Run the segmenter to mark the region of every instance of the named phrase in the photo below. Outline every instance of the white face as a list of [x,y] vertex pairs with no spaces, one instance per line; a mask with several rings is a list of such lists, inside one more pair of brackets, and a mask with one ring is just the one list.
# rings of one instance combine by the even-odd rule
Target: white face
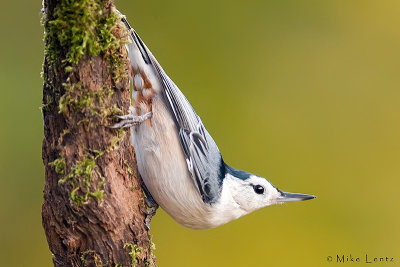
[[244,180],[238,179],[234,177],[230,177],[231,182],[227,183],[229,187],[231,195],[233,199],[239,206],[243,210],[247,213],[249,213],[258,209],[277,203],[277,198],[281,196],[281,194],[269,181],[264,178],[258,177],[252,174],[248,179]]
[[233,176],[229,173],[227,173],[223,181],[221,196],[219,202],[211,208],[210,216],[208,219],[210,227],[215,227],[223,224],[259,209],[271,205],[291,201],[297,201],[314,198],[315,196],[293,193],[282,192],[275,188],[267,179],[252,175],[247,179],[241,179]]
[[233,176],[231,174],[227,173],[224,179],[221,197],[218,203],[212,207],[209,220],[211,227],[216,227],[250,213],[258,209],[277,203],[277,199],[281,197],[281,193],[266,179],[252,175],[247,179],[243,180]]

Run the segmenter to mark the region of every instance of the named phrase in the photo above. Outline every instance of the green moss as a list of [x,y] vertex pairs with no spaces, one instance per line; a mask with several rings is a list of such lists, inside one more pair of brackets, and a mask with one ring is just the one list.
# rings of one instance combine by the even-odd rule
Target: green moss
[[118,128],[120,129],[117,129],[117,134],[110,138],[110,145],[107,147],[106,152],[109,152],[116,149],[119,149],[121,141],[122,141],[126,133],[122,128]]
[[64,71],[69,72],[73,71],[75,65],[79,63],[84,57],[101,56],[106,58],[111,67],[116,80],[126,76],[123,67],[125,60],[118,55],[121,53],[116,53],[127,40],[126,38],[116,38],[114,35],[115,28],[120,22],[120,16],[113,12],[104,12],[106,9],[107,0],[95,1],[97,0],[62,0],[55,8],[50,16],[45,15],[42,21],[45,27],[46,32],[45,39],[47,44],[47,48],[45,52],[49,63],[54,67],[59,58],[63,58]]
[[[82,119],[77,122],[77,125],[84,125],[87,130],[94,127],[98,126],[98,124],[105,125],[117,115],[122,115],[123,111],[114,104],[112,106],[105,104],[110,102],[110,98],[113,94],[114,91],[109,87],[104,87],[93,90],[85,89],[81,83],[77,83],[73,84],[69,83],[64,83],[65,93],[59,100],[59,112],[67,116],[71,112],[82,114]],[[116,141],[111,140],[111,144]]]
[[[58,185],[62,185],[68,182],[73,188],[70,193],[70,197],[73,203],[78,206],[83,204],[87,204],[90,199],[95,199],[99,201],[102,201],[104,197],[104,191],[102,188],[106,179],[102,176],[96,163],[96,160],[104,153],[100,151],[94,151],[95,156],[87,154],[71,168],[71,169],[66,175],[65,159],[61,158],[56,160],[51,163],[51,166],[55,166],[57,174],[61,174],[63,178],[58,181]],[[93,182],[95,172],[99,180],[94,186],[94,191],[91,187],[91,183]]]
[[130,249],[129,254],[131,257],[131,267],[136,267],[136,266],[138,262],[137,257],[140,255],[137,255],[143,252],[143,248],[138,247],[136,244],[132,243],[125,243],[123,249],[128,248]]
[[[101,174],[98,166],[96,162],[103,155],[119,148],[119,145],[126,133],[123,129],[118,129],[115,136],[111,137],[109,146],[107,147],[105,151],[99,150],[92,150],[90,153],[88,152],[67,171],[66,159],[63,157],[58,158],[52,162],[49,163],[60,176],[58,183],[60,186],[67,183],[71,186],[70,197],[72,203],[77,206],[88,204],[90,199],[94,199],[99,201],[103,200],[105,194],[103,188],[105,182],[105,178]],[[70,133],[70,129],[65,129],[61,134],[59,140],[61,143],[63,138],[66,134]],[[133,170],[127,165],[129,174],[133,176]],[[98,179],[94,185],[93,183],[95,174]],[[124,164],[128,164],[125,160]]]
[[[108,0],[61,0],[49,14],[45,15],[42,20],[45,30],[45,36],[46,48],[45,52],[48,74],[45,70],[44,78],[52,93],[52,97],[47,95],[41,109],[48,110],[58,104],[59,112],[69,119],[73,116],[72,123],[61,134],[59,138],[60,144],[65,135],[75,130],[76,125],[83,125],[87,131],[99,125],[111,125],[110,121],[117,115],[125,114],[122,110],[115,105],[110,105],[114,84],[127,75],[125,70],[126,60],[121,55],[127,40],[126,36],[122,38],[120,31],[124,28],[119,15],[107,9]],[[121,128],[109,141],[109,146],[102,151],[98,150],[92,151],[84,150],[84,155],[72,165],[67,166],[65,158],[61,156],[50,164],[60,176],[59,186],[68,185],[71,202],[77,206],[88,203],[90,199],[101,200],[105,197],[103,188],[105,180],[101,174],[95,161],[104,154],[118,148],[125,133]],[[76,72],[78,65],[83,61],[87,61],[96,56],[108,61],[108,70],[112,75],[112,81],[97,88],[87,88],[80,82],[75,82],[76,78],[80,77]],[[69,76],[61,86],[55,86],[49,78],[57,76],[57,70],[63,70]],[[59,99],[55,96],[62,95]]]
[[[124,248],[128,248],[130,249],[129,254],[131,257],[131,266],[134,267],[138,264],[138,257],[141,255],[138,255],[144,252],[144,249],[131,242],[132,243],[126,243],[124,244]],[[148,267],[152,267],[154,266],[154,262],[153,260],[155,257],[153,253],[155,249],[155,245],[150,238],[149,247],[150,257],[145,259],[144,260],[144,266]]]
[[132,178],[134,174],[134,172],[132,168],[126,160],[124,160],[124,166],[126,167],[130,177]]
[[83,266],[87,266],[86,258],[86,254],[89,252],[86,251],[82,253],[80,257],[81,262]]
[[46,101],[42,104],[40,108],[42,112],[45,111],[50,111],[50,105],[54,103],[54,97],[49,95],[46,95]]
[[115,39],[111,32],[112,28],[115,24],[115,16],[111,16],[103,13],[104,7],[107,1],[81,0],[63,0],[54,10],[52,15],[54,19],[49,21],[47,25],[49,35],[54,38],[52,45],[60,51],[63,50],[67,51],[65,62],[73,64],[77,64],[84,55],[94,56],[106,51],[113,45],[115,45],[114,40]]
[[150,242],[149,247],[151,255],[153,256],[154,254],[153,255],[154,250],[156,250],[155,242],[154,244],[151,237],[150,239]]
[[64,176],[66,172],[66,162],[65,158],[61,157],[62,158],[58,158],[52,162],[49,163],[50,166],[54,167],[57,174]]
[[[51,13],[43,16],[42,21],[45,28],[45,36],[46,48],[45,53],[50,72],[53,72],[55,76],[59,67],[63,67],[66,73],[73,72],[77,64],[83,60],[88,60],[92,57],[99,56],[107,60],[115,82],[119,81],[127,75],[125,69],[126,63],[126,59],[121,56],[121,52],[128,40],[126,35],[121,36],[120,29],[125,29],[121,21],[121,16],[105,5],[109,4],[107,0],[61,0]],[[62,85],[66,92],[61,98],[59,104],[60,113],[64,112],[69,105],[76,110],[92,106],[96,99],[99,100],[107,95],[109,96],[113,93],[110,87],[103,90],[90,91],[80,85],[82,84],[67,82]],[[47,107],[48,100],[42,107]],[[52,88],[55,90],[60,91],[60,88]],[[112,112],[109,109],[107,113]]]
[[113,92],[110,88],[100,88],[94,91],[83,88],[83,85],[80,83],[70,84],[72,83],[64,83],[65,94],[60,98],[59,105],[59,113],[66,113],[70,109],[76,112],[79,111],[86,112],[84,111],[89,111],[89,115],[96,115],[100,114],[100,109],[99,105],[104,104],[105,100],[112,96]]

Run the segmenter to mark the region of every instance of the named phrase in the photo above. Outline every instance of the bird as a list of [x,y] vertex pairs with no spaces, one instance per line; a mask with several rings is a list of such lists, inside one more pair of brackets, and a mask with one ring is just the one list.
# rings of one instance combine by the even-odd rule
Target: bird
[[193,229],[208,229],[217,227],[264,207],[287,202],[314,199],[314,195],[284,192],[273,185],[267,179],[245,171],[235,169],[225,163],[218,147],[199,117],[187,99],[177,86],[166,73],[152,53],[129,23],[125,16],[120,13],[122,21],[126,27],[130,42],[126,45],[130,64],[130,81],[132,89],[132,102],[127,115],[118,116],[118,122],[110,127],[115,128],[131,128],[130,139],[135,151],[138,169],[144,184],[143,189],[146,195],[146,202],[148,207],[145,223],[150,229],[150,220],[159,206],[180,225]]

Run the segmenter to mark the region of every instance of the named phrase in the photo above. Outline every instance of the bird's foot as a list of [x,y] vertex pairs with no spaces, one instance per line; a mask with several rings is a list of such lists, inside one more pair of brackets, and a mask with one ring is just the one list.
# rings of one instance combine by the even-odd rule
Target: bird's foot
[[146,197],[146,206],[147,206],[146,210],[143,210],[143,211],[146,215],[145,220],[144,222],[147,229],[148,230],[150,230],[150,225],[152,218],[156,213],[157,210],[159,206],[156,202],[154,206],[147,205],[147,199]]
[[142,209],[142,212],[146,214],[145,223],[147,230],[150,230],[150,223],[152,218],[156,213],[157,210],[159,206],[157,202],[154,199],[148,190],[145,186],[143,186],[143,190],[145,193],[145,201],[146,209]]
[[143,115],[138,115],[140,116],[134,115],[134,111],[132,107],[131,107],[128,115],[116,116],[120,121],[117,123],[109,127],[112,128],[126,128],[138,125],[146,120],[151,118],[152,116],[152,112],[149,112]]

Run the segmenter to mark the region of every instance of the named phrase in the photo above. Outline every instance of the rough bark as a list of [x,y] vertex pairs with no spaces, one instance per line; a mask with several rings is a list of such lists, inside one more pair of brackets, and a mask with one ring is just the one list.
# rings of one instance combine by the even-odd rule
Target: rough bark
[[[45,168],[44,202],[42,209],[42,220],[50,250],[54,254],[53,261],[55,266],[155,266],[150,235],[144,224],[144,215],[142,211],[145,207],[132,146],[129,141],[129,130],[123,131],[105,127],[112,124],[116,114],[127,113],[130,101],[128,74],[127,56],[124,48],[125,30],[115,16],[113,3],[109,0],[47,0],[43,22],[45,29],[45,59],[43,69],[44,84],[43,91],[43,105],[44,135],[42,156]],[[113,36],[105,35],[109,29]]]

